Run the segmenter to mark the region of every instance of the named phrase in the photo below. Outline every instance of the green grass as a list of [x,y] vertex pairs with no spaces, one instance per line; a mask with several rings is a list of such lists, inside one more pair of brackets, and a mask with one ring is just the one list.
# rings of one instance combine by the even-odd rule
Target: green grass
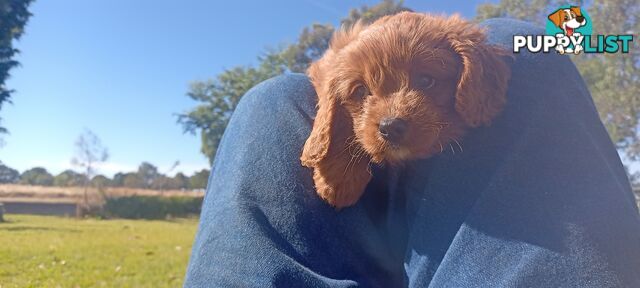
[[194,219],[183,219],[170,221],[120,220],[99,220],[89,219],[83,220],[46,216],[5,215],[6,223],[0,223],[0,287],[181,287],[198,221]]

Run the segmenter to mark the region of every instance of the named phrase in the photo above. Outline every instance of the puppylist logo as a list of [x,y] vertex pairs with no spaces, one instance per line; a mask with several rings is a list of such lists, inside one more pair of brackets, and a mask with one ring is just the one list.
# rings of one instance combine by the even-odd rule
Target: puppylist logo
[[631,43],[633,40],[633,35],[592,35],[592,21],[586,11],[577,6],[564,6],[556,10],[552,13],[548,15],[546,23],[546,35],[515,35],[513,39],[513,52],[518,54],[522,48],[534,53],[548,53],[553,50],[560,54],[570,53],[574,54],[587,53],[628,53]]

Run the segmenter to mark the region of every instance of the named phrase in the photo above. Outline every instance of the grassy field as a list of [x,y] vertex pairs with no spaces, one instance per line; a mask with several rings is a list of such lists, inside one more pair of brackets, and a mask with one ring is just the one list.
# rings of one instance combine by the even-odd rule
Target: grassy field
[[197,219],[182,219],[171,221],[117,220],[81,220],[48,216],[4,215],[8,223],[0,223],[0,288],[15,287],[181,287],[197,225]]

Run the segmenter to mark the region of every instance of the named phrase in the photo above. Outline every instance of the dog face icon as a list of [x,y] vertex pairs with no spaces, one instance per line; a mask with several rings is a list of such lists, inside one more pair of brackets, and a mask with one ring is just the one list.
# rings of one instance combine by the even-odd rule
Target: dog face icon
[[567,36],[572,36],[575,30],[576,29],[585,25],[587,22],[586,18],[582,15],[580,7],[576,6],[572,6],[567,9],[559,9],[554,12],[547,17],[556,26],[562,29]]

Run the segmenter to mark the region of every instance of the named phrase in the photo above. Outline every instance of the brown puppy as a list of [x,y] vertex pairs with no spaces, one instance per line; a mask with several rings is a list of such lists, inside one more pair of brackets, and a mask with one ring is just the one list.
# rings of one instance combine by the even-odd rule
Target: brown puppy
[[384,17],[367,27],[359,23],[349,29],[336,32],[326,53],[308,69],[308,73],[318,95],[318,110],[311,134],[305,144],[301,158],[302,164],[315,170],[313,177],[318,194],[331,205],[340,208],[352,205],[359,199],[371,177],[370,163],[398,165],[407,160],[427,157],[442,152],[447,145],[458,142],[467,128],[488,125],[501,110],[506,102],[506,90],[510,71],[502,56],[507,54],[496,47],[486,44],[484,30],[455,16],[445,17],[408,12],[403,13]]

